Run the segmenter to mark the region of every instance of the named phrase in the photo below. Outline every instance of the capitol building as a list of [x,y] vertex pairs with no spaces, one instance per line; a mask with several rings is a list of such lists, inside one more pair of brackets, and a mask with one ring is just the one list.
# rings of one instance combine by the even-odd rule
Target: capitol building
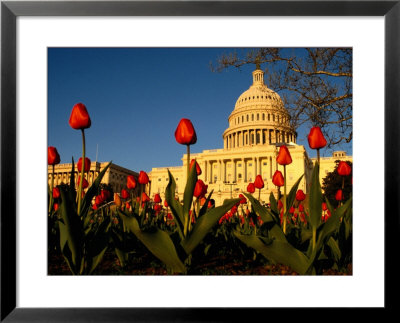
[[[212,197],[218,207],[225,199],[236,198],[240,193],[245,192],[249,183],[254,182],[256,175],[261,175],[264,181],[264,187],[261,191],[261,200],[267,204],[271,191],[277,196],[277,189],[272,182],[272,176],[277,169],[283,172],[283,166],[277,165],[276,158],[280,145],[286,145],[290,152],[293,162],[286,167],[287,192],[303,173],[304,175],[298,187],[307,193],[309,191],[313,162],[303,145],[297,145],[297,132],[290,124],[290,116],[279,95],[264,84],[264,72],[258,68],[252,73],[253,82],[249,89],[242,93],[237,100],[235,106],[228,119],[229,125],[223,134],[223,148],[208,150],[190,155],[190,159],[195,159],[203,171],[199,177],[208,187],[208,194],[213,190]],[[182,200],[186,182],[186,153],[182,158],[182,166],[153,168],[149,174],[151,182],[151,196],[158,193],[165,199],[165,190],[168,184],[168,169],[176,180],[176,193]],[[332,157],[323,158],[321,162],[321,178],[334,169],[335,160],[353,160],[343,152],[334,152]],[[256,193],[258,198],[258,189]]]

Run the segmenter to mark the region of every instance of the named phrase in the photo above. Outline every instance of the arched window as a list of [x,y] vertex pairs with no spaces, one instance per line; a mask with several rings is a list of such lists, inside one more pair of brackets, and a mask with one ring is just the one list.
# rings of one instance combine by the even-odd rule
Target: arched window
[[265,114],[263,112],[262,117],[263,122],[265,119]]
[[257,114],[257,122],[259,119],[259,114]]
[[270,114],[268,114],[268,121],[270,121]]
[[254,121],[254,114],[252,114],[252,121]]
[[249,115],[247,115],[247,123],[249,120]]

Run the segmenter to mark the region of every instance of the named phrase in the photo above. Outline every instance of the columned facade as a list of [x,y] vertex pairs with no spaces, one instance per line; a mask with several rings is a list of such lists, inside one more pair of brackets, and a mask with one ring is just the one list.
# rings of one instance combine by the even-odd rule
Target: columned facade
[[[204,150],[200,153],[191,154],[190,158],[195,159],[202,169],[202,173],[199,177],[208,187],[208,193],[213,192],[212,197],[215,201],[217,206],[222,204],[225,199],[236,197],[241,193],[246,191],[248,184],[254,181],[257,175],[261,175],[264,182],[264,188],[260,191],[261,203],[268,203],[271,192],[276,196],[277,189],[272,182],[273,173],[277,170],[283,171],[283,167],[276,164],[276,157],[279,146],[286,145],[291,153],[293,162],[287,168],[287,176],[288,192],[291,187],[301,176],[305,174],[298,188],[308,192],[312,166],[312,162],[308,156],[304,146],[297,145],[297,133],[290,123],[290,116],[285,108],[279,95],[264,84],[264,72],[257,68],[252,74],[253,82],[249,89],[240,95],[231,114],[228,119],[228,127],[223,134],[223,149]],[[153,168],[150,174],[152,181],[152,193],[159,193],[165,197],[165,189],[168,179],[167,168],[173,175],[177,185],[177,197],[182,200],[186,181],[186,154],[182,158],[182,166]]]

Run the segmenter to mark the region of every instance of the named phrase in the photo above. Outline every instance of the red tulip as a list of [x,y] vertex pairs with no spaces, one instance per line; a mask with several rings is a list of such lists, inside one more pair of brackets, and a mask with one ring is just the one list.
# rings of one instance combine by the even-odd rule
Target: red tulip
[[59,204],[58,203],[54,203],[53,207],[55,212],[56,211],[57,211],[59,207]]
[[101,190],[100,194],[102,198],[104,201],[108,201],[110,199],[111,195],[110,191],[104,189],[102,190]]
[[208,186],[204,184],[205,183],[201,180],[197,180],[194,191],[193,195],[197,198],[199,198],[204,197],[207,191]]
[[308,142],[311,149],[320,149],[326,146],[327,142],[320,128],[318,127],[312,127],[308,136]]
[[164,200],[164,206],[167,208],[169,206],[166,200]]
[[322,204],[322,210],[325,211],[328,209],[327,206],[327,205],[324,201]]
[[129,202],[128,202],[125,203],[125,207],[128,211],[131,207]]
[[284,178],[282,174],[278,169],[274,174],[272,180],[273,184],[279,187],[283,186],[284,184]]
[[295,212],[295,208],[293,206],[289,209],[289,213],[292,214]]
[[121,196],[124,200],[125,199],[129,198],[129,194],[127,190],[126,189],[122,189],[121,192]]
[[337,201],[341,201],[343,198],[343,193],[341,189],[340,189],[336,192],[335,197],[335,198]]
[[[84,168],[84,172],[88,172],[90,170],[91,164],[91,160],[89,158],[85,157]],[[78,162],[77,165],[78,171],[81,172],[82,168],[82,157],[81,157]]]
[[255,187],[254,183],[249,183],[247,187],[247,192],[252,193],[256,192],[255,191]]
[[287,165],[292,163],[292,159],[289,151],[286,145],[281,145],[279,151],[276,161],[277,159],[278,164],[283,165]]
[[138,179],[138,182],[141,184],[148,184],[149,182],[149,178],[146,172],[142,171],[140,171]]
[[91,126],[91,122],[90,117],[86,108],[84,104],[80,103],[76,103],[78,104],[75,104],[72,110],[69,121],[69,125],[74,129],[85,129],[90,127]]
[[297,201],[301,201],[305,200],[306,196],[303,191],[304,190],[298,190],[296,194],[296,197],[295,197]]
[[279,200],[278,202],[278,206],[277,204],[279,210],[283,208],[283,204],[281,200]]
[[161,203],[161,201],[162,201],[160,196],[157,192],[157,194],[155,194],[154,198],[154,202],[157,203]]
[[181,119],[176,129],[175,133],[175,137],[176,141],[180,144],[187,145],[191,145],[196,143],[197,141],[197,137],[193,125],[189,119],[182,118],[184,119]]
[[55,165],[60,163],[60,155],[58,153],[56,148],[52,146],[49,146],[48,149],[48,165]]
[[155,204],[154,207],[154,211],[156,211],[156,213],[160,212],[162,210],[162,206],[159,204]]
[[60,189],[58,187],[54,187],[53,190],[52,194],[54,199],[56,199],[60,197]]
[[192,159],[190,165],[190,170],[191,170],[194,163],[196,164],[196,171],[198,176],[201,175],[202,171],[199,165],[195,160],[196,159]]
[[246,198],[243,194],[239,194],[239,198],[242,200],[240,200],[240,204],[244,204],[247,203],[247,199]]
[[148,195],[144,192],[142,194],[142,201],[143,203],[151,201],[150,200],[150,199]]
[[97,206],[101,205],[104,201],[101,195],[97,195],[95,198],[95,203]]
[[264,188],[264,182],[261,176],[262,175],[257,175],[255,179],[254,184],[255,188],[260,189]]
[[342,176],[346,176],[350,175],[351,171],[351,167],[348,163],[344,161],[340,161],[338,166],[337,169],[338,174]]
[[[82,188],[85,189],[86,189],[89,185],[88,181],[84,178],[83,177]],[[80,176],[78,177],[77,186],[81,185],[80,184],[81,176],[80,178]]]
[[301,204],[299,204],[299,208],[298,206],[299,212],[304,212],[304,206]]
[[130,189],[135,189],[137,184],[136,181],[135,177],[132,175],[128,175],[127,178],[127,188]]

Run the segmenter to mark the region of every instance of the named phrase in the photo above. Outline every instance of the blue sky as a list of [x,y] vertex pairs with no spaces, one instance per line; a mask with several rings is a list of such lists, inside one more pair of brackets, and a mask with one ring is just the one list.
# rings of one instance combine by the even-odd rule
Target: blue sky
[[[228,118],[234,107],[237,97],[251,86],[254,67],[250,65],[239,69],[231,68],[219,73],[212,72],[209,66],[210,62],[214,62],[223,53],[229,53],[233,49],[215,48],[48,48],[48,145],[56,147],[61,157],[61,163],[70,163],[72,157],[77,161],[82,153],[80,132],[71,128],[68,122],[73,105],[79,102],[86,104],[93,125],[85,131],[86,143],[86,154],[92,161],[96,160],[96,150],[98,145],[98,161],[105,162],[110,161],[123,167],[137,171],[143,170],[149,172],[153,167],[178,166],[182,164],[181,159],[187,148],[175,142],[174,131],[181,118],[189,118],[194,125],[198,139],[196,144],[191,147],[191,152],[197,153],[207,149],[223,148],[222,134],[228,126]],[[308,149],[306,137],[308,130],[298,129],[298,143],[306,146],[311,157],[316,153]],[[351,145],[339,147],[351,154]],[[326,156],[332,155],[330,151],[321,153]]]

